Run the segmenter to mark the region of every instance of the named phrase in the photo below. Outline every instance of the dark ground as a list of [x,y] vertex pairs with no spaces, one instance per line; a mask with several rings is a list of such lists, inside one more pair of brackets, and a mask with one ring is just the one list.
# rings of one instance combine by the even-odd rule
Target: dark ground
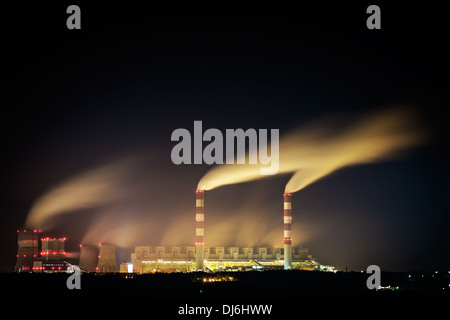
[[446,269],[437,273],[397,273],[381,272],[381,286],[399,287],[394,291],[378,291],[366,289],[366,280],[370,274],[355,272],[339,272],[335,274],[322,272],[299,271],[232,272],[227,274],[238,281],[224,282],[203,283],[203,277],[212,277],[218,274],[192,273],[133,275],[126,278],[127,274],[113,274],[105,275],[85,274],[81,275],[81,290],[68,290],[65,284],[69,274],[18,274],[6,273],[0,274],[2,293],[13,300],[20,299],[46,299],[50,296],[57,299],[127,299],[176,300],[179,305],[183,305],[194,299],[197,304],[202,300],[209,299],[244,301],[251,300],[255,302],[262,301],[313,299],[440,299],[450,300],[450,274]]

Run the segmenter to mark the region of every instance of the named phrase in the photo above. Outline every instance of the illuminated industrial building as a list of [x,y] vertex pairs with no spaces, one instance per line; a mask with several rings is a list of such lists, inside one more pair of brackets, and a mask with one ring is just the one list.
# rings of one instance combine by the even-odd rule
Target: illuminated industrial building
[[65,272],[69,263],[64,261],[66,254],[64,247],[66,238],[51,238],[49,237],[41,238],[41,251],[39,251],[39,235],[42,230],[30,230],[24,229],[22,230],[17,230],[18,236],[18,251],[15,272]]
[[66,256],[65,245],[66,237],[56,238],[44,237],[46,238],[41,238],[41,248],[40,257],[33,262],[32,272],[42,272],[49,273],[62,272],[66,272],[67,268],[70,264],[64,260]]
[[65,237],[61,238],[51,238],[47,237],[45,238],[41,238],[41,243],[42,249],[40,253],[40,254],[46,261],[51,260],[63,260],[66,254],[64,247],[64,246],[66,239]]
[[[284,266],[284,252],[283,248],[263,247],[254,248],[252,247],[203,247],[203,269],[215,271],[218,270],[245,270],[269,268],[278,268],[282,269]],[[134,272],[139,273],[149,273],[158,271],[167,272],[184,272],[197,270],[196,249],[194,246],[176,246],[172,247],[156,246],[136,246],[135,251],[132,255],[132,263],[134,267]],[[318,266],[314,259],[309,253],[307,248],[293,247],[291,250],[292,264],[292,268],[312,269]]]

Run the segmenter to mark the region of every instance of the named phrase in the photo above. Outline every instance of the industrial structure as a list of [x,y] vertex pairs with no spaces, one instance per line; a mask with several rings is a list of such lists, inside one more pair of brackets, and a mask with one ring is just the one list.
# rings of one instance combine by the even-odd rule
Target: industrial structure
[[[203,247],[203,254],[204,259],[202,269],[214,271],[225,270],[245,270],[269,268],[272,269],[282,269],[284,265],[284,255],[285,251],[281,248],[267,247]],[[196,247],[190,246],[175,246],[171,247],[157,246],[135,246],[135,252],[131,255],[131,260],[134,267],[134,272],[139,273],[147,273],[159,271],[166,272],[185,272],[198,270],[197,267]],[[292,268],[309,269],[313,269],[318,265],[315,260],[309,253],[307,248],[293,247],[290,252]]]
[[41,250],[40,254],[46,261],[51,260],[60,260],[64,259],[66,254],[65,249],[65,243],[66,239],[65,237],[59,238],[53,238],[47,237],[45,238],[41,238]]
[[284,244],[284,252],[286,253],[284,256],[284,269],[287,270],[291,269],[292,265],[292,259],[291,250],[292,240],[291,233],[292,217],[291,210],[292,194],[288,193],[283,193],[284,203],[284,236],[283,240]]
[[[320,266],[309,253],[307,248],[299,247],[292,247],[291,227],[292,223],[292,193],[283,193],[284,215],[283,248],[269,247],[205,247],[204,237],[205,205],[205,190],[196,190],[195,237],[195,246],[175,246],[171,247],[157,246],[135,246],[135,252],[131,254],[131,261],[120,265],[120,272],[148,273],[153,272],[178,272],[234,270],[273,269],[319,269]],[[40,230],[18,230],[18,247],[17,262],[15,268],[15,272],[63,272],[71,265],[65,261],[66,253],[64,247],[66,238],[53,238],[47,237],[41,238],[41,250],[39,254],[38,242]],[[97,246],[85,244],[80,244],[80,253],[79,268],[85,272],[114,273],[119,271],[116,256],[116,247],[112,244],[99,244]]]
[[113,273],[118,272],[118,268],[117,264],[115,251],[116,249],[115,245],[109,244],[99,244],[99,248],[98,263],[96,270],[96,272],[105,273]]
[[[196,223],[196,235],[195,248],[196,270],[203,270],[205,263],[205,256],[204,243],[204,211],[205,197],[204,190],[196,190],[196,213],[195,217]],[[284,262],[284,269],[288,270],[292,268],[292,237],[291,233],[292,217],[292,193],[283,193],[284,207],[284,230],[283,234],[284,252],[283,258]]]
[[98,260],[98,255],[99,255],[97,247],[92,245],[85,245],[79,244],[80,250],[80,256],[79,265],[80,269],[89,272],[94,272],[97,270]]
[[40,230],[30,230],[25,229],[21,230],[17,230],[18,236],[18,248],[17,259],[15,267],[15,272],[31,272],[33,267],[33,263],[39,256],[38,243]]
[[196,190],[196,214],[195,218],[196,222],[196,239],[195,243],[196,257],[196,270],[202,270],[204,266],[204,190]]
[[41,251],[39,251],[39,234],[43,231],[39,230],[30,230],[24,229],[22,230],[17,230],[18,236],[18,251],[15,272],[65,272],[69,263],[64,261],[66,254],[64,247],[66,238],[52,238],[48,237],[40,238],[41,242]]

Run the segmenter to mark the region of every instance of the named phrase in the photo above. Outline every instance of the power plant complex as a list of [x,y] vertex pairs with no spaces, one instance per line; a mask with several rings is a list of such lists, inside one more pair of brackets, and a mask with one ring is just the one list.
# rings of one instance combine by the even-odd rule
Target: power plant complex
[[43,231],[34,229],[33,230],[22,229],[24,230],[17,230],[18,236],[18,248],[17,259],[15,267],[15,272],[63,272],[67,270],[68,262],[64,261],[67,253],[65,251],[65,244],[66,238],[51,238],[49,237],[41,238],[41,251],[38,250],[39,235]]
[[[83,272],[110,273],[121,272],[147,273],[158,272],[180,272],[203,271],[281,269],[305,269],[309,270],[318,269],[320,266],[310,254],[307,248],[299,247],[292,247],[292,236],[291,232],[292,218],[292,193],[283,193],[283,217],[284,225],[283,238],[284,248],[268,247],[241,247],[233,246],[211,247],[205,246],[205,224],[205,190],[196,190],[195,231],[195,239],[194,246],[136,246],[129,261],[118,266],[116,255],[116,246],[112,244],[100,244],[96,245],[80,244],[80,251],[78,265]],[[18,230],[18,251],[15,272],[65,272],[71,265],[66,259],[65,244],[66,238],[54,238],[46,237],[40,238],[41,230],[24,230]],[[39,250],[39,237],[41,242],[41,250]]]

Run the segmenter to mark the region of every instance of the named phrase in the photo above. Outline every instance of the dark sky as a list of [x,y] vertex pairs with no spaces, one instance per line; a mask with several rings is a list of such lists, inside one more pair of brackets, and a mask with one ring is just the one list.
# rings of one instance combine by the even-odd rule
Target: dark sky
[[[2,46],[2,148],[0,186],[2,270],[11,271],[15,262],[17,234],[34,202],[57,185],[90,170],[130,157],[146,158],[139,165],[138,182],[127,180],[127,187],[140,194],[152,193],[150,218],[161,229],[183,212],[194,217],[194,191],[199,180],[210,168],[206,165],[174,166],[170,159],[172,131],[180,127],[193,131],[193,120],[202,120],[205,128],[279,128],[280,135],[311,120],[337,113],[349,117],[389,105],[406,104],[416,107],[431,140],[395,161],[344,169],[294,195],[294,222],[307,235],[302,242],[320,262],[357,269],[376,263],[386,270],[406,270],[449,265],[448,205],[447,107],[449,61],[447,18],[438,2],[428,2],[419,7],[406,2],[376,2],[382,11],[382,30],[368,30],[366,9],[372,2],[358,1],[352,4],[314,2],[307,5],[274,4],[260,1],[202,5],[185,2],[168,5],[97,5],[80,1],[82,30],[67,30],[66,25],[68,3],[2,6],[1,32]],[[275,179],[224,187],[208,192],[211,220],[217,224],[230,212],[243,216],[248,205],[264,200],[266,208],[280,208],[279,212],[269,213],[262,209],[261,218],[282,214],[281,195],[289,176],[282,176]],[[52,236],[67,235],[74,249],[82,239],[90,215],[86,212],[77,216],[73,214],[59,220],[59,228],[47,230]],[[165,236],[157,231],[142,241],[155,246]],[[233,233],[229,242],[237,245],[240,238]]]

